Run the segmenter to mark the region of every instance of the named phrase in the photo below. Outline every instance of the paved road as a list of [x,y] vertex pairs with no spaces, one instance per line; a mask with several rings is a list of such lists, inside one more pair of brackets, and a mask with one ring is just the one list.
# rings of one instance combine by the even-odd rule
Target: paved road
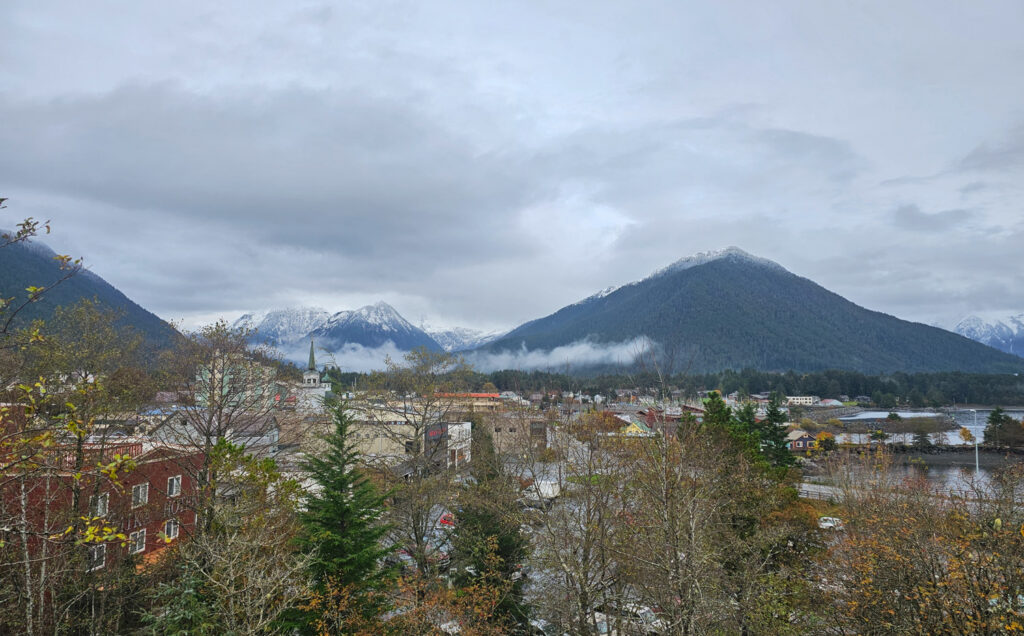
[[839,500],[842,493],[841,489],[831,486],[803,482],[799,484],[799,492],[800,496],[805,498],[826,500],[831,499]]

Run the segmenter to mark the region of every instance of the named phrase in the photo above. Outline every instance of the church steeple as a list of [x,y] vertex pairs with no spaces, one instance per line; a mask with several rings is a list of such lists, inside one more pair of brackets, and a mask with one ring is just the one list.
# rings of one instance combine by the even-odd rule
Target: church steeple
[[314,351],[314,343],[311,337],[309,359],[307,370],[310,371],[316,371],[316,365]]

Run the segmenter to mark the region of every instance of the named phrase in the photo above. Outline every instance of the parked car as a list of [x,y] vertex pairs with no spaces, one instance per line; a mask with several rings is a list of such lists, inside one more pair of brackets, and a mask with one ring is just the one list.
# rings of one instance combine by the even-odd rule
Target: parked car
[[527,486],[523,491],[523,500],[527,506],[536,507],[548,507],[561,493],[561,484],[555,481],[537,481]]
[[664,621],[649,607],[633,602],[627,602],[619,604],[602,605],[594,615],[600,630],[602,623],[606,631],[598,633],[616,634],[616,631],[610,627],[616,624],[621,625],[623,633],[634,634],[657,635],[663,633],[665,629]]
[[825,530],[843,530],[844,528],[842,520],[835,517],[821,516],[818,521],[819,528]]

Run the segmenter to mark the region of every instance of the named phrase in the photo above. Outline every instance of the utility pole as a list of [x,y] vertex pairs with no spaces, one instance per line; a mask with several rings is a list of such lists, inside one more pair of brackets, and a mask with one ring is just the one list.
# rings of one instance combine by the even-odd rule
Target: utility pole
[[978,441],[977,424],[977,409],[970,409],[974,415],[974,427],[975,429],[973,437],[974,437],[975,449],[975,458],[976,478],[979,473]]

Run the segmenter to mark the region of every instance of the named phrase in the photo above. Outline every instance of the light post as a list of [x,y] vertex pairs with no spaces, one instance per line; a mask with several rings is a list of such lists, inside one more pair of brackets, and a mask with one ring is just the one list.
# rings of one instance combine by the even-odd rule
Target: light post
[[979,472],[978,443],[977,430],[977,409],[969,409],[974,415],[974,425],[975,429],[973,433],[975,448],[975,457],[976,477]]

